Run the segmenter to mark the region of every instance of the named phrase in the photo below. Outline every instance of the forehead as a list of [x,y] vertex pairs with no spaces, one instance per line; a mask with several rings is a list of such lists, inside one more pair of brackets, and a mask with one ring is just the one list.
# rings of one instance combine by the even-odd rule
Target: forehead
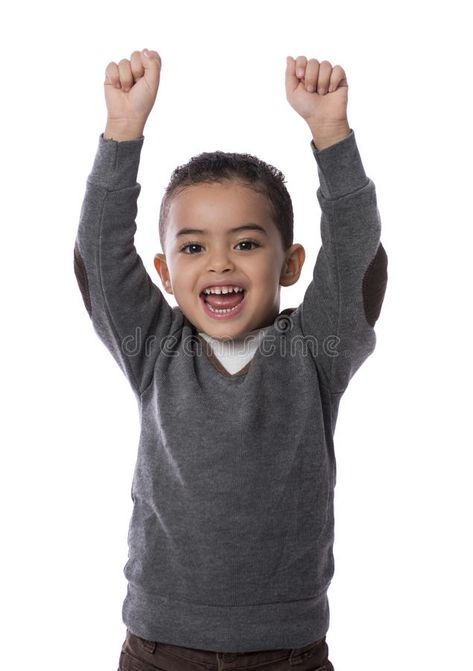
[[177,192],[172,198],[168,214],[169,225],[204,221],[210,226],[213,222],[221,226],[227,222],[229,226],[235,223],[246,223],[242,220],[255,221],[253,220],[267,221],[272,219],[271,203],[265,194],[244,183],[234,180],[226,180],[222,182],[201,183],[185,187]]

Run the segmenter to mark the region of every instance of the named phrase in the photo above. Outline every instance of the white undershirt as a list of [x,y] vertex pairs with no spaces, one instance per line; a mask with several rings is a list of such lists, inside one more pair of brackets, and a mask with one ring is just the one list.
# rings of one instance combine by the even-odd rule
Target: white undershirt
[[210,345],[214,354],[230,374],[234,374],[243,368],[253,357],[265,332],[271,327],[268,326],[255,329],[241,337],[226,341],[222,341],[214,338],[203,332],[198,332]]

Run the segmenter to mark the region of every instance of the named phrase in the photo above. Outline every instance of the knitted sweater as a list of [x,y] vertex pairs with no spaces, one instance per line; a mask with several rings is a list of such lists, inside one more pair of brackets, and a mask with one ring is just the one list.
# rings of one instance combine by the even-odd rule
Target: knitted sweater
[[219,340],[203,332],[198,332],[210,345],[215,359],[220,363],[227,373],[235,373],[241,370],[253,357],[259,345],[261,340],[270,327],[261,327],[251,331],[243,336],[229,341]]
[[131,492],[133,508],[128,535],[128,559],[123,570],[128,583],[122,611],[123,622],[135,635],[164,643],[223,652],[236,652],[301,647],[326,635],[329,625],[328,589],[334,572],[334,489],[336,482],[334,435],[340,399],[353,375],[375,348],[375,323],[379,317],[387,282],[387,255],[380,241],[381,226],[374,184],[365,174],[352,128],[348,137],[320,151],[309,141],[317,166],[320,185],[316,193],[321,210],[321,241],[311,280],[298,307],[282,310],[271,326],[265,329],[253,357],[238,372],[230,373],[213,354],[212,348],[178,307],[171,307],[146,271],[134,245],[138,197],[142,186],[136,181],[144,136],[128,141],[105,140],[101,133],[92,170],[88,177],[74,249],[74,272],[93,328],[125,374],[137,401],[141,428]]

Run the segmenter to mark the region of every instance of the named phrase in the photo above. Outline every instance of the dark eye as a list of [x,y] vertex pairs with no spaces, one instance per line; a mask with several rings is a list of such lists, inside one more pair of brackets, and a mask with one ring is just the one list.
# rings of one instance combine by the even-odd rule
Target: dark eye
[[261,246],[257,242],[250,240],[246,240],[246,241],[239,242],[237,246],[240,245],[246,245],[244,244],[250,245],[254,245],[257,247]]
[[[203,246],[198,243],[188,243],[179,250],[182,252],[191,255],[195,253],[190,251],[188,252],[184,251],[188,248],[203,248],[201,247]],[[258,247],[261,245],[257,242],[252,240],[247,240],[243,241],[239,242],[241,243],[237,243],[237,247],[240,245],[255,245],[253,246]],[[251,251],[251,248],[247,248],[242,251]],[[197,253],[199,252],[194,252]]]
[[[183,251],[189,247],[201,247],[201,245],[197,243],[188,243],[188,244],[181,248],[180,251],[186,253],[188,253]],[[189,252],[189,254],[192,254],[192,252]]]

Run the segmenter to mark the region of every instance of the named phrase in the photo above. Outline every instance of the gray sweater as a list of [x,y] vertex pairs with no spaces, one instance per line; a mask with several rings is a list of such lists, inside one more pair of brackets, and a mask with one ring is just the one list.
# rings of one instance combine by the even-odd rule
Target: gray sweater
[[178,307],[171,307],[149,276],[134,245],[139,185],[136,180],[144,137],[129,141],[104,140],[101,133],[92,170],[87,180],[74,249],[74,271],[92,326],[125,374],[137,400],[141,429],[131,492],[133,508],[128,535],[128,560],[123,568],[128,587],[122,610],[123,622],[135,635],[164,643],[225,652],[301,647],[326,635],[329,625],[328,589],[334,572],[334,489],[336,482],[336,463],[333,439],[340,399],[353,375],[375,348],[374,325],[380,313],[387,282],[387,255],[380,241],[381,226],[374,184],[365,174],[352,128],[348,137],[319,152],[311,139],[310,146],[318,167],[322,241],[311,280],[298,307],[284,309],[264,335],[252,359],[239,371],[231,375],[213,354],[209,345]]

